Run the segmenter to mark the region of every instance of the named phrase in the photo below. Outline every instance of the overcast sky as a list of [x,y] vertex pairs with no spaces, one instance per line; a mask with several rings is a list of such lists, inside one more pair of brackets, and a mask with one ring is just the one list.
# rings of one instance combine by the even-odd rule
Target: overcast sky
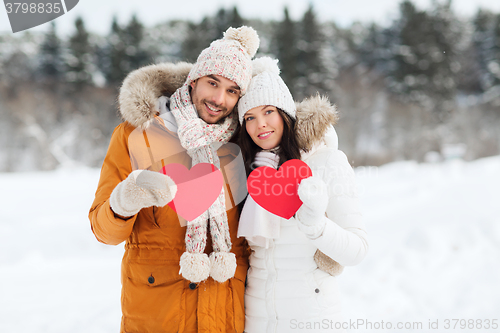
[[[322,20],[334,21],[341,26],[348,26],[354,21],[373,21],[383,24],[389,23],[397,14],[400,1],[396,0],[251,0],[244,1],[226,0],[129,0],[80,0],[75,8],[63,16],[56,19],[57,28],[63,35],[73,32],[75,18],[79,15],[83,16],[87,29],[94,32],[105,35],[109,32],[112,16],[116,15],[120,23],[127,23],[132,14],[136,13],[140,20],[147,26],[173,19],[190,19],[198,23],[205,15],[213,15],[220,7],[229,8],[236,5],[242,17],[281,20],[283,16],[283,9],[286,4],[293,19],[299,19],[307,8],[309,3],[312,3],[318,16]],[[453,0],[453,7],[460,16],[471,16],[481,7],[500,13],[500,0]],[[11,32],[5,7],[0,9],[0,32]],[[421,9],[429,8],[433,0],[412,0]],[[45,24],[29,30],[35,31],[45,31],[50,24]]]

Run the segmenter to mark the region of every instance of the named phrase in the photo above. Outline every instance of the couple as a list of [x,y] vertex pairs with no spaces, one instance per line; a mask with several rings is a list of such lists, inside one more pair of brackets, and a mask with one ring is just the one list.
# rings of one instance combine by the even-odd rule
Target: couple
[[[201,53],[194,65],[184,63],[152,65],[133,72],[126,78],[120,92],[120,111],[124,121],[114,130],[102,169],[97,192],[89,214],[92,230],[100,242],[114,245],[126,241],[122,267],[122,315],[121,332],[290,332],[320,324],[329,332],[337,331],[332,323],[340,321],[340,305],[335,275],[340,273],[344,265],[354,265],[363,259],[367,250],[366,232],[358,209],[353,172],[344,154],[337,149],[337,137],[332,126],[337,118],[335,110],[326,99],[316,97],[295,104],[288,89],[280,77],[276,62],[268,58],[252,59],[260,43],[256,32],[248,27],[228,28],[222,40],[217,40]],[[289,159],[301,159],[311,167],[313,176],[301,181],[298,192],[303,204],[293,218],[286,220],[267,212],[246,195],[246,175],[258,166],[278,167]],[[214,203],[198,217],[185,221],[179,207],[171,203],[178,190],[174,180],[158,171],[175,164],[182,164],[188,169],[200,163],[212,163],[222,172],[224,184]]]

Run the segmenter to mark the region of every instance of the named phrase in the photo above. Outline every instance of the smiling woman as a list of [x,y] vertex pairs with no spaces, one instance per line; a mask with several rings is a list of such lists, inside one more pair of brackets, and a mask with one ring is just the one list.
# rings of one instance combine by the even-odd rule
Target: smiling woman
[[280,143],[282,138],[284,125],[283,119],[275,106],[267,105],[269,106],[259,106],[247,111],[244,118],[246,130],[254,142],[262,149],[271,149],[277,147]]
[[[326,98],[316,97],[308,99],[296,105],[286,85],[280,77],[277,61],[264,57],[253,61],[253,77],[247,92],[240,100],[237,108],[241,125],[240,143],[250,179],[262,180],[263,191],[271,183],[271,193],[258,198],[250,194],[243,207],[239,223],[238,237],[245,237],[252,250],[245,294],[245,333],[279,333],[297,329],[304,332],[313,328],[316,332],[340,332],[342,319],[339,293],[336,276],[342,272],[343,266],[356,265],[365,257],[368,247],[363,221],[359,210],[353,172],[343,152],[339,151],[334,128],[337,119],[336,110]],[[290,190],[262,172],[260,176],[255,176],[260,167],[269,167],[283,171],[289,162],[301,163],[310,168],[311,175],[297,182],[292,192],[300,197],[299,204],[295,209],[290,199],[282,205],[294,209],[289,216],[279,215],[268,205],[278,193]],[[329,327],[314,327],[292,326],[294,322],[318,322],[325,320],[333,325]]]

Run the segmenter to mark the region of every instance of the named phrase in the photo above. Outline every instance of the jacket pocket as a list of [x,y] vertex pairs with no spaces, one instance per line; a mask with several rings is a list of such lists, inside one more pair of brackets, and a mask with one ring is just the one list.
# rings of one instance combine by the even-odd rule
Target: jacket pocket
[[144,260],[145,259],[133,260],[124,263],[125,278],[123,279],[122,302],[122,306],[124,327],[126,332],[178,332],[181,318],[180,311],[182,300],[183,286],[184,282],[178,272],[178,261]]
[[159,207],[153,206],[153,215],[152,217],[154,221],[155,226],[159,228],[164,229],[168,228],[169,232],[175,229],[181,230],[185,230],[185,226],[187,225],[187,221],[175,212],[170,206],[167,205],[163,207]]
[[318,268],[312,273],[316,287],[315,290],[316,298],[319,306],[325,311],[330,313],[333,312],[337,312],[341,311],[340,300],[340,295],[339,291],[336,277],[333,276]]

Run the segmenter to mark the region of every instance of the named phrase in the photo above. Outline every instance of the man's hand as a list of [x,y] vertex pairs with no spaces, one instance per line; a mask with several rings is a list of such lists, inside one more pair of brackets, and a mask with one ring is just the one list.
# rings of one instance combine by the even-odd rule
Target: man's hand
[[177,191],[177,187],[171,178],[161,173],[147,170],[134,170],[127,178],[117,185],[111,194],[110,199],[110,206],[114,213],[123,218],[131,217],[139,212],[142,208],[154,206],[162,207],[169,203],[174,197]]

